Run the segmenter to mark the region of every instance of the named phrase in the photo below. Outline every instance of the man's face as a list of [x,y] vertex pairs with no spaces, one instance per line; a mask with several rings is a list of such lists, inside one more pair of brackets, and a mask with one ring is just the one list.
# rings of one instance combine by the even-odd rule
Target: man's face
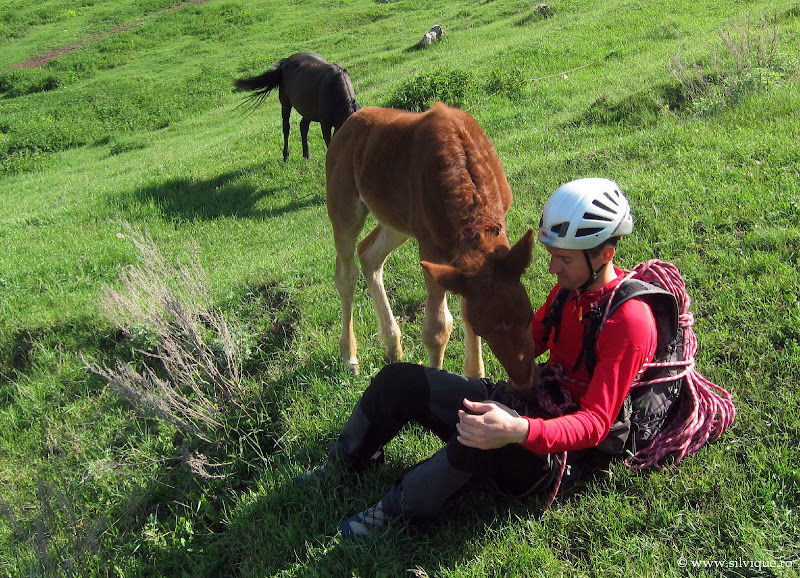
[[579,288],[589,279],[590,273],[583,251],[579,250],[556,248],[546,245],[546,249],[550,254],[550,260],[549,273],[556,275],[558,283],[562,288],[570,290],[575,290]]

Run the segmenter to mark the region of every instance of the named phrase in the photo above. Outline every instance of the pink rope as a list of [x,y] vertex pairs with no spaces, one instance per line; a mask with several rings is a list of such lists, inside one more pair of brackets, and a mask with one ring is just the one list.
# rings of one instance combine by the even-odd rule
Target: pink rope
[[660,287],[672,293],[678,301],[679,325],[683,330],[684,361],[680,362],[664,362],[647,364],[643,369],[651,367],[685,367],[678,375],[643,382],[637,380],[631,388],[682,379],[686,394],[679,398],[676,417],[659,433],[650,445],[625,460],[625,466],[634,469],[652,468],[661,469],[661,462],[671,457],[674,465],[698,451],[706,442],[715,440],[734,422],[736,410],[730,393],[702,376],[695,368],[695,357],[698,347],[698,340],[693,329],[694,317],[689,308],[691,301],[686,290],[685,283],[678,269],[673,264],[653,259],[634,268],[628,276]]
[[548,510],[554,502],[560,488],[565,470],[567,465],[567,451],[561,453],[559,470],[554,481],[553,489],[551,491],[544,505],[544,510]]
[[[644,365],[631,388],[683,379],[684,392],[679,398],[675,416],[667,426],[661,430],[650,445],[624,460],[625,465],[630,469],[662,468],[661,462],[671,457],[671,463],[676,464],[700,450],[706,442],[716,440],[733,422],[736,416],[736,410],[730,393],[699,374],[695,368],[695,356],[698,346],[698,340],[692,328],[694,317],[689,308],[691,302],[679,270],[673,264],[654,259],[636,266],[625,278],[634,278],[660,287],[672,293],[678,302],[679,325],[683,330],[683,346],[684,360],[673,362],[656,362]],[[542,395],[540,406],[554,416],[560,416],[575,410],[576,405],[562,387],[565,398],[564,404],[555,404],[549,396]],[[641,382],[641,378],[645,370],[652,367],[684,367],[677,375]],[[565,470],[567,454],[563,452],[561,456],[561,466],[555,480],[554,487],[545,504],[545,510],[551,506],[559,490]],[[601,328],[607,319],[618,285],[611,294],[601,324]],[[562,368],[554,367],[554,378],[560,382],[567,379]]]

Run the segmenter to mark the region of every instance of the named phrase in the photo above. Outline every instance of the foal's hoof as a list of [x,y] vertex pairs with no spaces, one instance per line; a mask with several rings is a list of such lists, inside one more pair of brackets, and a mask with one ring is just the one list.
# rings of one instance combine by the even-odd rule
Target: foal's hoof
[[359,367],[358,363],[346,363],[347,367],[352,375],[357,376],[359,375]]
[[388,364],[398,363],[402,361],[403,357],[403,352],[401,348],[396,349],[391,351],[385,351],[383,357],[385,362]]

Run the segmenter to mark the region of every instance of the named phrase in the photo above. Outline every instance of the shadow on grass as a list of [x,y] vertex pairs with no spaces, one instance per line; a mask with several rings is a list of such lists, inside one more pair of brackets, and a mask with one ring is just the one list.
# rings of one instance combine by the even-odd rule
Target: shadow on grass
[[[335,428],[325,434],[325,439],[310,439],[294,444],[290,452],[279,453],[256,484],[261,488],[232,511],[221,540],[225,545],[226,566],[242,576],[403,576],[416,567],[456,569],[474,556],[474,543],[486,539],[487,528],[516,514],[528,519],[541,516],[543,501],[541,497],[517,500],[481,483],[449,500],[440,522],[430,525],[412,525],[399,520],[373,539],[358,543],[342,542],[337,535],[337,527],[346,518],[377,502],[406,469],[402,456],[390,451],[385,465],[356,476],[335,476],[296,484],[293,479],[302,469],[322,462],[339,430]],[[367,380],[346,376],[338,366],[335,352],[319,352],[280,378],[270,390],[271,406],[292,416],[293,406],[288,391],[300,387],[305,390],[309,375],[329,382],[356,379],[366,385]],[[319,397],[311,403],[335,403],[311,386],[306,393]]]
[[[90,350],[108,353],[121,345],[125,340],[124,336],[118,331],[109,326],[98,326],[96,319],[81,317],[67,322],[50,324],[42,326],[24,327],[4,335],[0,339],[0,383],[14,384],[22,375],[31,372],[38,354],[46,350],[58,350],[64,348],[70,351],[79,351]],[[71,392],[62,390],[66,394]]]
[[[354,479],[314,481],[298,487],[293,480],[299,469],[322,461],[338,431],[323,432],[323,439],[311,436],[287,447],[286,438],[292,436],[285,423],[297,410],[297,394],[307,395],[310,404],[335,403],[349,409],[337,396],[355,397],[368,379],[351,377],[339,364],[336,351],[316,351],[300,361],[292,356],[293,336],[288,327],[299,323],[289,296],[268,283],[250,288],[243,299],[247,304],[234,312],[248,317],[258,311],[270,319],[283,312],[276,323],[287,328],[273,331],[271,323],[256,324],[263,350],[258,375],[278,375],[264,384],[263,396],[249,409],[254,418],[232,425],[211,459],[224,466],[225,478],[204,479],[190,472],[178,454],[196,448],[177,435],[172,441],[174,453],[144,464],[110,464],[141,482],[130,486],[105,516],[97,517],[96,504],[82,504],[79,491],[66,481],[40,481],[43,509],[31,543],[44,543],[36,558],[43,571],[54,567],[60,557],[77,569],[116,564],[134,555],[142,567],[163,575],[248,576],[284,575],[299,576],[406,575],[414,567],[456,569],[474,556],[475,545],[492,539],[492,529],[512,517],[537,518],[541,512],[540,498],[516,500],[480,486],[450,500],[440,523],[425,528],[397,523],[375,539],[356,544],[339,542],[335,532],[340,521],[376,502],[405,468],[391,454],[386,465]],[[58,329],[52,339],[70,340],[76,350],[88,349],[108,358],[129,354],[121,336],[99,332],[88,324]],[[20,373],[36,363],[32,342],[45,343],[40,331],[27,331],[16,336],[19,352],[13,365]],[[45,537],[50,528],[69,540],[68,553],[59,552]],[[98,395],[106,386],[98,376],[89,376],[85,390]],[[136,438],[138,429],[157,431],[159,423],[145,419],[129,432]],[[108,396],[103,403],[114,406],[125,403]],[[87,518],[91,524],[67,523]],[[123,447],[136,440],[119,439]],[[23,542],[26,531],[19,523]]]
[[[337,391],[326,391],[325,387],[347,389],[334,382],[343,381],[360,388],[367,380],[351,377],[339,366],[336,351],[316,351],[300,362],[292,362],[290,337],[265,346],[267,357],[278,356],[282,371],[274,381],[267,382],[251,421],[234,424],[212,461],[226,462],[226,478],[201,479],[172,456],[150,462],[149,472],[134,463],[117,465],[139,480],[111,508],[106,516],[96,517],[95,504],[75,503],[79,516],[60,507],[80,495],[76,489],[51,482],[40,484],[50,508],[45,508],[33,536],[48,544],[38,528],[60,528],[69,539],[67,558],[76,569],[130,562],[128,555],[136,559],[142,571],[160,575],[249,576],[285,575],[290,576],[406,575],[414,567],[455,570],[475,556],[475,547],[495,538],[493,527],[504,527],[512,517],[535,519],[541,514],[541,498],[517,500],[481,486],[451,499],[439,524],[419,527],[397,522],[381,535],[362,543],[340,542],[336,535],[338,523],[377,501],[405,468],[390,454],[386,465],[355,478],[315,481],[299,486],[292,481],[299,469],[322,461],[337,431],[323,432],[323,440],[311,436],[287,450],[285,438],[290,435],[285,422],[296,410],[296,393],[308,394],[312,403],[332,403]],[[110,355],[120,354],[115,336],[83,336],[84,344]],[[51,545],[36,556],[41,569],[53,568],[59,554]],[[99,392],[105,384],[92,375],[90,391]],[[176,456],[184,445],[180,437],[172,439]],[[64,525],[74,518],[86,518],[92,523]],[[158,424],[146,419],[141,427],[158,428]],[[356,391],[341,394],[352,398]]]
[[298,485],[293,482],[294,473],[285,464],[274,472],[280,481],[270,492],[260,494],[256,500],[235,512],[227,526],[225,540],[232,546],[226,550],[232,564],[243,576],[380,576],[429,575],[414,572],[415,568],[424,569],[435,576],[445,569],[455,572],[476,555],[482,544],[495,538],[493,527],[505,528],[510,518],[538,519],[542,512],[542,500],[537,498],[516,499],[500,493],[487,485],[479,485],[448,500],[440,520],[424,525],[395,521],[385,530],[366,540],[352,543],[337,536],[337,527],[347,517],[377,502],[381,496],[402,473],[404,468],[391,464],[391,459],[384,467],[358,476],[350,476],[340,480],[315,480]]
[[[225,479],[200,479],[176,458],[183,445],[180,437],[173,439],[175,455],[151,462],[148,473],[133,463],[116,465],[141,480],[117,501],[105,517],[96,518],[95,504],[74,503],[79,516],[59,507],[81,494],[74,488],[49,482],[40,484],[47,505],[38,524],[44,529],[60,528],[70,541],[69,563],[76,569],[116,564],[114,552],[134,552],[142,567],[163,575],[248,576],[287,575],[296,576],[405,575],[414,567],[455,570],[474,557],[476,545],[494,539],[494,528],[503,527],[510,518],[535,519],[541,515],[541,498],[517,500],[481,486],[451,499],[439,524],[425,527],[396,523],[377,538],[359,544],[340,543],[335,530],[343,519],[375,503],[404,469],[391,454],[386,465],[354,479],[314,481],[298,487],[293,480],[299,469],[322,461],[338,431],[324,432],[324,439],[309,438],[286,449],[285,438],[289,435],[283,415],[290,419],[296,409],[296,393],[308,394],[312,403],[334,403],[339,380],[366,387],[366,378],[353,378],[340,367],[336,351],[316,351],[300,362],[291,355],[294,334],[281,330],[273,341],[266,322],[258,333],[264,336],[262,375],[270,375],[279,364],[278,377],[266,384],[252,420],[234,424],[213,461],[227,462]],[[286,311],[279,324],[294,325],[298,322],[288,297],[268,284],[252,288],[251,304],[236,312],[248,315],[258,311]],[[76,350],[88,348],[103,356],[119,356],[126,347],[118,335],[99,333],[88,325],[58,330],[73,337]],[[26,371],[35,360],[26,343],[43,340],[37,331],[17,335],[20,351],[17,370]],[[42,570],[54,567],[58,552],[50,545],[36,555]],[[87,390],[97,394],[106,386],[98,376],[90,376]],[[84,517],[93,522],[89,526],[64,522]],[[157,423],[145,419],[146,428],[159,428]],[[33,536],[44,536],[37,527]],[[113,536],[100,542],[100,535]],[[104,403],[116,404],[111,397]]]
[[[227,217],[266,219],[276,217],[312,206],[324,204],[324,196],[311,192],[300,195],[295,194],[295,189],[288,184],[267,184],[259,189],[241,182],[246,173],[258,170],[253,168],[244,173],[240,170],[227,172],[211,179],[200,180],[188,179],[177,179],[153,186],[141,188],[131,193],[136,202],[145,205],[153,203],[159,206],[165,217],[189,220],[211,220]],[[277,205],[274,200],[269,208],[260,208],[266,198],[284,198],[288,201],[282,205]]]
[[[321,514],[336,506],[329,495],[322,499],[292,483],[297,455],[319,456],[324,444],[311,440],[290,453],[284,452],[286,429],[282,416],[291,412],[291,403],[286,394],[288,388],[304,388],[310,377],[333,379],[338,356],[331,352],[318,352],[302,363],[293,364],[286,359],[287,368],[276,381],[266,384],[257,408],[250,407],[253,418],[230,428],[213,461],[228,463],[223,469],[227,478],[205,479],[189,472],[184,463],[175,468],[175,460],[169,460],[149,474],[146,482],[133,489],[115,505],[112,522],[103,530],[115,536],[113,550],[135,550],[143,568],[157,569],[157,575],[240,576],[270,575],[298,561],[297,556],[316,535],[324,539],[325,530],[338,524],[337,511],[328,516]],[[322,576],[331,574],[323,569],[317,574],[314,566],[300,563],[294,575]],[[277,346],[271,353],[286,358],[286,350]],[[107,556],[107,551],[100,551],[99,557]],[[178,438],[175,450],[180,453]],[[346,572],[332,575],[350,575]]]

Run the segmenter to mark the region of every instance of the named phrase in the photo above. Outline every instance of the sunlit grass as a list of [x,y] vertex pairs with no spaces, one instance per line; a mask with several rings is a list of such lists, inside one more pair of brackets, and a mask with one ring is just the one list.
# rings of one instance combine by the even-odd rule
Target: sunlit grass
[[[796,70],[799,22],[796,1],[729,3],[709,0],[665,6],[625,2],[552,2],[553,16],[540,18],[535,4],[511,0],[424,3],[418,0],[207,2],[171,10],[172,2],[34,3],[18,0],[0,8],[0,497],[0,575],[400,576],[415,568],[420,576],[640,575],[684,576],[676,560],[798,560],[800,321],[798,260],[800,93]],[[283,163],[278,97],[272,97],[255,115],[244,115],[230,81],[297,51],[315,51],[349,69],[361,105],[386,105],[399,95],[416,103],[453,95],[477,118],[497,148],[516,196],[507,220],[512,239],[537,224],[546,195],[565,180],[599,174],[617,179],[633,203],[637,232],[619,245],[622,266],[656,257],[678,264],[686,278],[696,317],[700,372],[732,391],[740,414],[729,433],[675,469],[639,474],[615,465],[612,478],[566,491],[545,515],[537,499],[519,502],[483,490],[457,498],[437,528],[398,528],[366,546],[337,545],[331,534],[342,517],[375,501],[397,474],[434,450],[437,441],[413,428],[389,446],[387,467],[341,487],[296,488],[291,477],[319,462],[370,378],[383,366],[374,314],[363,282],[357,286],[355,320],[363,375],[351,377],[338,362],[339,303],[333,284],[334,253],[324,201],[325,149],[318,125],[311,125],[311,160],[301,159],[297,115],[293,116],[289,163]],[[167,261],[185,260],[195,246],[215,309],[250,336],[245,384],[255,395],[248,419],[227,415],[229,437],[216,457],[228,477],[204,480],[179,459],[187,438],[166,422],[139,414],[80,361],[83,354],[112,366],[117,359],[137,361],[134,344],[97,311],[102,286],[116,284],[121,267],[137,262],[136,250],[121,236],[124,221],[148,231]],[[424,363],[428,357],[419,341],[424,286],[413,241],[390,256],[385,280],[396,315],[403,317],[403,346],[410,361]],[[776,34],[766,47],[779,51],[766,82],[756,81],[712,58],[726,50],[725,36],[763,19]],[[706,109],[674,64],[677,58],[748,86]],[[543,250],[537,249],[525,279],[532,301],[541,303],[552,284]],[[12,69],[14,63],[78,40],[83,46],[39,69]],[[464,356],[458,322],[444,364],[458,372]],[[437,22],[448,34],[427,50],[413,49],[422,34]],[[502,368],[487,352],[487,374],[502,379]]]

